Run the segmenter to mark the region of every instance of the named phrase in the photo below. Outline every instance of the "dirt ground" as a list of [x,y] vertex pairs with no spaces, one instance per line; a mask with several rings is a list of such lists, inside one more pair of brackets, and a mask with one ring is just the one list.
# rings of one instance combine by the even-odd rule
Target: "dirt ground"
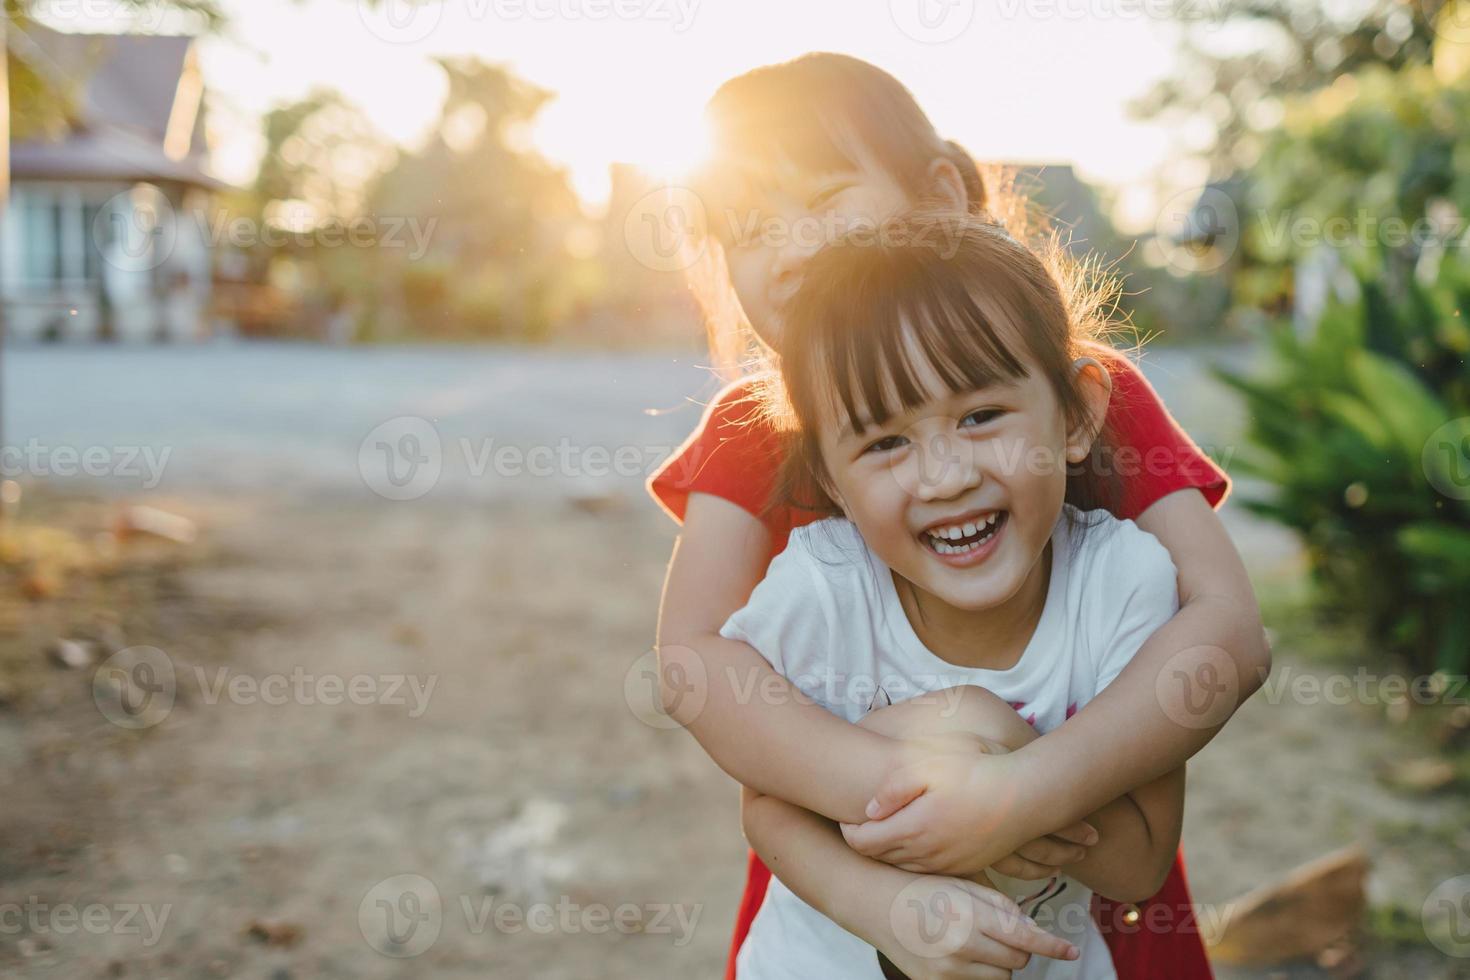
[[[41,978],[699,977],[719,975],[740,889],[743,855],[734,788],[686,735],[640,722],[624,695],[637,687],[636,663],[651,642],[661,572],[674,531],[645,501],[626,499],[588,510],[563,502],[468,505],[193,496],[161,503],[200,522],[200,542],[98,582],[75,582],[58,597],[30,606],[0,634],[0,782],[5,788],[0,864],[0,975]],[[1437,882],[1470,870],[1470,824],[1463,796],[1407,797],[1372,777],[1382,760],[1418,750],[1370,710],[1258,697],[1191,767],[1185,848],[1198,901],[1222,903],[1298,864],[1356,840],[1373,854],[1372,902],[1416,911]],[[51,637],[106,633],[108,646],[156,646],[175,672],[176,703],[164,714],[119,715],[106,687],[94,689],[92,670],[53,667],[42,653]],[[1369,947],[1366,976],[1429,978],[1470,976],[1470,960],[1447,959],[1423,944]],[[62,497],[28,510],[87,531],[104,525],[106,506]],[[1221,972],[1230,977],[1326,976],[1312,965],[1286,970]],[[1284,650],[1277,666],[1315,672]],[[320,684],[335,677],[363,703]],[[107,716],[150,723],[127,729]]]

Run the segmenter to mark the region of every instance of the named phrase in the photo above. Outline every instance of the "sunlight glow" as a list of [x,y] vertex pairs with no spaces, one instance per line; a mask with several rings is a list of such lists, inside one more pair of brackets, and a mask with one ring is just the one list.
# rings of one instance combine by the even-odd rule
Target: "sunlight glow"
[[[467,55],[502,64],[554,94],[528,133],[530,143],[567,171],[573,187],[595,213],[608,196],[611,164],[627,162],[677,183],[707,150],[699,124],[703,104],[723,81],[745,70],[812,50],[846,51],[891,71],[909,87],[940,130],[985,160],[1020,163],[1073,163],[1086,178],[1115,187],[1135,187],[1171,158],[1188,152],[1175,129],[1130,118],[1127,104],[1174,68],[1174,28],[1155,19],[1118,17],[1092,23],[1046,14],[1047,7],[976,5],[974,21],[963,36],[943,44],[922,43],[895,26],[886,2],[859,9],[844,0],[814,0],[794,6],[778,0],[703,0],[688,9],[695,15],[685,29],[659,21],[628,22],[496,17],[494,4],[443,3],[412,37],[387,40],[365,29],[354,14],[357,0],[299,0],[293,3],[222,0],[232,19],[231,37],[206,41],[201,58],[211,92],[222,96],[230,126],[220,127],[216,153],[229,179],[241,180],[260,141],[234,123],[324,86],[336,88],[368,114],[380,129],[409,148],[421,143],[439,115],[446,88],[433,58]],[[1132,190],[1132,209],[1148,210],[1139,191]]]

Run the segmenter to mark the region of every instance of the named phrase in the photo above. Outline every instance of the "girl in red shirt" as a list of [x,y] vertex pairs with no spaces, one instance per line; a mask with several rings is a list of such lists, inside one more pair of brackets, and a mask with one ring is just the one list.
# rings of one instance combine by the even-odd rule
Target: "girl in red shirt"
[[[1270,670],[1255,598],[1240,560],[1214,511],[1227,493],[1228,480],[1177,426],[1132,363],[1116,354],[1106,360],[1115,393],[1106,414],[1122,500],[1115,510],[1161,540],[1179,572],[1180,612],[1152,636],[1114,683],[1060,727],[1011,754],[993,756],[903,744],[846,722],[805,699],[750,646],[719,637],[720,626],[744,603],[793,528],[821,516],[774,504],[773,490],[783,451],[779,433],[759,413],[750,378],[735,381],[714,399],[689,441],[650,479],[650,492],[683,527],[671,560],[660,613],[658,647],[667,706],[722,768],[747,787],[847,825],[854,851],[914,871],[944,875],[987,866],[1012,877],[1043,879],[1080,858],[1095,837],[1084,817],[1180,765],[1207,743]],[[699,188],[705,227],[685,241],[691,279],[711,324],[711,349],[724,364],[748,364],[763,352],[780,351],[780,309],[799,283],[802,264],[825,242],[923,202],[990,214],[1023,233],[1024,210],[1015,197],[997,193],[967,152],[938,136],[907,90],[880,69],[848,56],[813,54],[727,81],[708,104],[715,154]],[[1179,860],[1159,894],[1138,906],[1098,901],[1093,909],[1120,978],[1194,979],[1211,977]],[[810,872],[820,880],[807,902],[856,932],[839,865]],[[726,977],[734,978],[734,956],[765,893],[770,874],[752,853]],[[971,975],[1004,977],[1017,952],[1058,955],[1037,938],[1018,935],[1013,925],[994,934],[1002,952]],[[803,853],[802,839],[825,828],[793,820],[791,853]],[[894,937],[864,934],[881,951]],[[1058,268],[1064,279],[1082,288],[1073,268]]]

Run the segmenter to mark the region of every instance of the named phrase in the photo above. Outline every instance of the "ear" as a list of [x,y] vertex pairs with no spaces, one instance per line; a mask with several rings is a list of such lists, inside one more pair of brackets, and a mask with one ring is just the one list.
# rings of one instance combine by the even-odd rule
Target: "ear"
[[1066,455],[1069,462],[1075,464],[1086,459],[1105,420],[1112,389],[1111,377],[1099,361],[1091,357],[1078,357],[1073,364],[1074,378],[1084,406],[1084,418],[1068,433]]
[[952,161],[944,157],[936,157],[929,166],[927,175],[930,193],[940,203],[959,212],[967,211],[969,204],[964,181],[958,169]]

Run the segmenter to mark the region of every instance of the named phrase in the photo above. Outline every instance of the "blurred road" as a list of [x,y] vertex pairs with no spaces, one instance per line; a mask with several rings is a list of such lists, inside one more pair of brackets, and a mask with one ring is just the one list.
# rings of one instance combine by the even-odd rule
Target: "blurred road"
[[[440,438],[443,466],[434,494],[496,495],[582,483],[592,488],[637,490],[642,475],[629,475],[635,457],[643,464],[676,446],[698,420],[699,407],[717,388],[695,354],[612,354],[483,347],[362,347],[346,349],[284,344],[224,343],[193,347],[59,346],[13,348],[4,354],[4,440],[10,447],[139,448],[164,461],[161,489],[253,490],[284,484],[292,491],[364,492],[358,453],[374,428],[402,416],[426,419]],[[1146,355],[1144,369],[1190,432],[1207,445],[1226,444],[1238,430],[1238,411],[1206,374],[1211,363],[1240,363],[1244,349],[1160,349]],[[123,473],[108,474],[121,490],[141,486],[147,477]],[[625,449],[622,462],[601,464],[591,448]],[[506,456],[497,467],[494,450],[508,446],[523,452]],[[538,477],[539,461],[551,460],[555,476]],[[551,450],[552,456],[525,456],[536,445]]]
[[[66,482],[57,448],[106,457],[102,479],[86,478],[88,490],[121,493],[254,492],[457,501],[569,496],[641,498],[644,478],[690,432],[717,385],[698,354],[577,352],[496,347],[325,347],[291,344],[224,342],[194,347],[67,346],[24,347],[6,351],[4,370],[4,473]],[[1230,395],[1208,376],[1212,366],[1248,364],[1252,349],[1240,346],[1153,348],[1141,360],[1145,373],[1192,437],[1227,461],[1237,452],[1243,416]],[[1229,506],[1224,516],[1250,563],[1274,568],[1296,555],[1290,537]],[[394,455],[398,484],[388,480],[387,452]],[[426,461],[411,473],[400,456]]]

